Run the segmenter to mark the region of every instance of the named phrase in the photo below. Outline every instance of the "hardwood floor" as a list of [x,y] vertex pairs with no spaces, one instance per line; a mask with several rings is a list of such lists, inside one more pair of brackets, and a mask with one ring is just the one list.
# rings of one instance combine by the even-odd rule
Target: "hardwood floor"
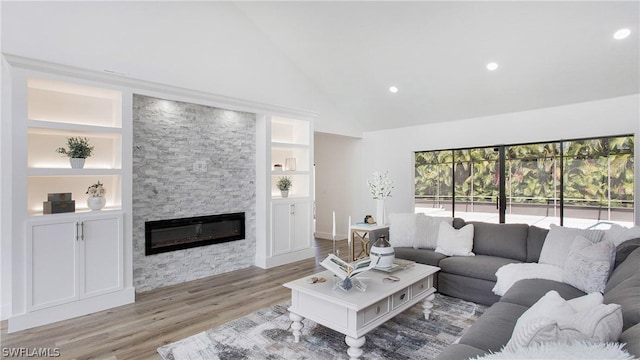
[[[316,239],[314,243],[317,257],[266,270],[257,267],[253,267],[137,294],[135,303],[89,315],[7,335],[7,321],[2,321],[0,329],[0,348],[58,348],[62,359],[107,359],[111,360],[148,359],[161,359],[155,348],[195,334],[268,306],[282,302],[290,298],[290,291],[280,285],[284,283],[323,270],[319,262],[332,248],[332,241]],[[337,241],[341,257],[346,258],[347,241]]]

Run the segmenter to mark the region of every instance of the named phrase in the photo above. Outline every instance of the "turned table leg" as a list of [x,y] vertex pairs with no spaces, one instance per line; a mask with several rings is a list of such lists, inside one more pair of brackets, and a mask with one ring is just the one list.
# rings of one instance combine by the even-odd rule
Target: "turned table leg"
[[349,347],[347,353],[351,360],[355,360],[359,359],[363,352],[362,347],[365,344],[366,340],[364,336],[356,339],[346,335],[345,340],[346,343]]
[[304,318],[299,315],[292,312],[289,313],[289,318],[293,321],[291,325],[292,332],[294,336],[294,342],[297,343],[299,342],[301,334],[301,330],[304,326],[302,322]]
[[423,311],[425,318],[425,320],[428,320],[430,315],[433,304],[432,302],[435,298],[435,294],[431,294],[424,299],[423,304]]

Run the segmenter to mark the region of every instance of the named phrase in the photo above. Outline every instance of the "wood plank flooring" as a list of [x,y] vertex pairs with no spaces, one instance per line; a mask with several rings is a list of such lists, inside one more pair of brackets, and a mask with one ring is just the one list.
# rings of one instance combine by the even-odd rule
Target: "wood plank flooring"
[[[316,259],[309,259],[266,270],[257,267],[253,267],[137,294],[135,303],[77,318],[14,333],[7,335],[7,320],[0,323],[0,348],[59,348],[61,359],[105,359],[112,360],[161,359],[155,348],[195,334],[258,310],[290,299],[290,291],[280,285],[284,283],[323,270],[319,263],[333,247],[331,240],[315,239],[314,243]],[[347,241],[338,241],[337,245],[342,258],[347,258]]]

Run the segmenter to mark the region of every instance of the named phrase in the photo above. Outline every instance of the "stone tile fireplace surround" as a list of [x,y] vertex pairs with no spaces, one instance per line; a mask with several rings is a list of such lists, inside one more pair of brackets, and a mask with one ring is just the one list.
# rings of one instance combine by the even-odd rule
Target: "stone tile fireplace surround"
[[[133,101],[133,257],[134,285],[137,291],[144,291],[252,266],[254,262],[256,235],[256,223],[255,186],[256,118],[255,114],[227,110],[207,106],[167,100],[134,94]],[[159,220],[220,214],[244,212],[246,225],[245,239],[241,240],[145,256],[145,222]]]

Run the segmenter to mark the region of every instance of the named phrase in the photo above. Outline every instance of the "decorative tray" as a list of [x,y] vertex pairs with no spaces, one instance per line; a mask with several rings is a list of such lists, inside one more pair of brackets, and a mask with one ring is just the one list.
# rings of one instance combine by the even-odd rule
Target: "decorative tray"
[[402,270],[414,265],[415,263],[416,262],[412,261],[401,259],[394,259],[394,262],[391,267],[385,268],[381,268],[375,267],[372,269],[387,273],[392,273],[396,271]]

